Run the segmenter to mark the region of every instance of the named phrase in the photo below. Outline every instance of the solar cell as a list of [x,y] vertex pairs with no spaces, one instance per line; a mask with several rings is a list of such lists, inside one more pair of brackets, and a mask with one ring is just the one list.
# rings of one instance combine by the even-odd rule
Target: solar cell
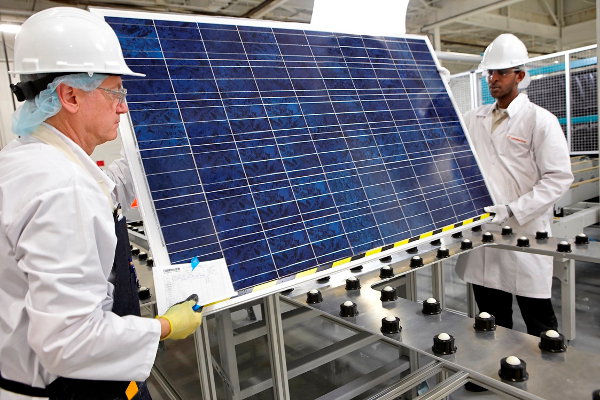
[[124,78],[136,142],[162,236],[171,263],[188,262],[193,256],[206,260],[225,257],[236,290],[243,289],[315,268],[326,268],[336,261],[482,215],[482,208],[492,203],[475,159],[425,39],[417,37],[376,37],[303,29],[248,25],[244,20],[199,19],[195,21],[176,21],[158,18],[105,17],[117,34],[131,69],[148,74],[145,78]]

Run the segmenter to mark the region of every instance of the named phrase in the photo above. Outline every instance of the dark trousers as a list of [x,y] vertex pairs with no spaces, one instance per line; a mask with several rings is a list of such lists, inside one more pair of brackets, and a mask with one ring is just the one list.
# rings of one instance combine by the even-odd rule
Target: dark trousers
[[[536,336],[540,336],[542,332],[550,329],[557,330],[558,324],[550,298],[544,299],[516,296],[521,313],[527,328],[527,333]],[[507,292],[473,284],[473,288],[476,302],[480,311],[484,311],[493,315],[497,325],[512,329],[513,325],[512,315],[513,311],[512,307],[513,301],[512,294]]]

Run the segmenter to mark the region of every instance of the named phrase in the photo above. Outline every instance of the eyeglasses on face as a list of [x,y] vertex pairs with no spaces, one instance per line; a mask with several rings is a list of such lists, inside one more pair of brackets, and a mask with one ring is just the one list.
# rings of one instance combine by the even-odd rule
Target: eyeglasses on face
[[117,89],[117,90],[100,87],[97,88],[110,94],[118,99],[118,104],[122,104],[125,100],[127,93],[127,89],[123,88]]
[[488,78],[490,78],[496,73],[501,76],[503,77],[512,73],[518,73],[522,70],[513,68],[509,68],[507,69],[493,69],[487,70],[487,74]]

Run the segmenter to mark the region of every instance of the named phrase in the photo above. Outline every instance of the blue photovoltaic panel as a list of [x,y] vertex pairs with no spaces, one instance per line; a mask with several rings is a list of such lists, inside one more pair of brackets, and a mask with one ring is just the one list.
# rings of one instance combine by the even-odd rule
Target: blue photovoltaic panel
[[246,288],[333,262],[480,215],[484,206],[493,204],[425,39],[410,37],[376,37],[304,30],[210,23],[106,17],[120,39],[127,62],[133,70],[147,74],[145,78],[125,77],[130,113],[147,180],[171,263],[187,262],[196,255],[202,260],[225,257],[236,289]]

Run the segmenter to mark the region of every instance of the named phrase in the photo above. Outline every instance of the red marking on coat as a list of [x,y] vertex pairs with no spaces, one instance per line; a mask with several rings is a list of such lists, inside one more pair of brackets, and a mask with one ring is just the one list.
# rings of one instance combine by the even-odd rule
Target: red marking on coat
[[516,137],[508,135],[507,138],[508,138],[515,141],[526,144],[527,142],[526,140]]

